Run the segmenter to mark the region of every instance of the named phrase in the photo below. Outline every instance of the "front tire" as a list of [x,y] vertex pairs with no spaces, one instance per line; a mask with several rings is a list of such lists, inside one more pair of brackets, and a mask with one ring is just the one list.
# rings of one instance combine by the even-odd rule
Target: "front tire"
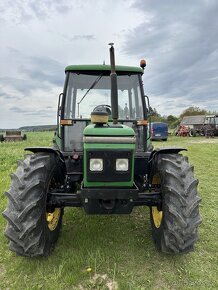
[[152,235],[157,249],[166,253],[186,253],[193,251],[195,243],[198,237],[197,232],[198,225],[202,222],[199,213],[199,204],[201,200],[197,193],[197,188],[198,180],[194,178],[193,171],[193,167],[190,166],[187,158],[179,154],[159,154],[155,159],[153,165],[152,178],[152,182],[158,189],[158,185],[162,195],[162,204],[161,208],[151,207],[150,212],[150,216],[152,231]]
[[8,222],[5,232],[5,236],[9,239],[9,249],[21,256],[44,256],[48,255],[54,246],[58,238],[62,223],[63,209],[61,208],[47,208],[48,192],[64,184],[65,176],[63,163],[53,154],[37,153],[35,154],[27,155],[24,161],[18,161],[18,167],[16,173],[11,175],[12,183],[9,191],[5,193],[8,199],[8,205],[3,215]]

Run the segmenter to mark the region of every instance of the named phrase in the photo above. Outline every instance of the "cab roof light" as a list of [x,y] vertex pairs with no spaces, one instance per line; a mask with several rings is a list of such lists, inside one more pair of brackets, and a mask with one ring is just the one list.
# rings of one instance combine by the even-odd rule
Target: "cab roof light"
[[147,60],[144,59],[140,60],[140,66],[143,70],[144,69],[146,65],[146,61]]

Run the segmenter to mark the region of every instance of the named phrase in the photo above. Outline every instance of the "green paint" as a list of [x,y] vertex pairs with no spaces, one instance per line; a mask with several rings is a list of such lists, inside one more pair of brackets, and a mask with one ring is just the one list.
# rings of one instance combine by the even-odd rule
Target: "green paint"
[[[131,187],[133,186],[134,166],[134,158],[135,144],[103,144],[97,143],[99,144],[93,143],[84,143],[84,187],[106,187],[110,186],[115,187]],[[88,182],[87,179],[87,150],[91,150],[94,149],[106,149],[106,150],[110,149],[114,151],[115,150],[123,150],[128,149],[133,151],[132,158],[132,167],[131,180],[127,182]]]
[[[135,144],[109,144],[101,143],[103,144],[97,143],[84,143],[84,150],[97,149],[120,149],[118,150],[122,149],[135,150]],[[105,138],[107,138],[106,136]]]
[[84,136],[135,136],[135,133],[133,129],[125,125],[118,125],[122,128],[103,126],[105,127],[97,127],[93,124],[89,124],[84,130]]
[[[109,74],[111,70],[111,66],[109,65],[70,65],[65,68],[65,72],[68,71],[108,71]],[[116,66],[115,69],[118,72],[125,72],[138,73],[143,74],[144,72],[142,68],[141,67],[123,66]]]
[[[124,188],[129,187],[127,188],[132,188],[133,186],[133,182],[132,180],[128,182],[91,182],[85,181],[85,178],[84,180],[84,187],[109,187],[122,188],[122,187]],[[112,188],[111,190],[113,190]]]
[[55,142],[61,151],[61,146],[62,142],[60,136],[59,138],[58,133],[56,130],[56,134],[54,138]]

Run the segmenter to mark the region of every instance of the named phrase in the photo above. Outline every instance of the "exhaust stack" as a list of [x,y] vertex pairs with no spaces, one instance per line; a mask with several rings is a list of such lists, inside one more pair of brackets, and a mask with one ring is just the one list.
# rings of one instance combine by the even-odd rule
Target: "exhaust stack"
[[113,124],[117,124],[118,122],[118,94],[117,79],[117,75],[115,69],[115,63],[114,46],[113,48],[114,43],[109,43],[110,47],[111,46],[109,50],[110,52],[110,57],[111,73],[110,75],[111,79],[111,104],[112,114]]

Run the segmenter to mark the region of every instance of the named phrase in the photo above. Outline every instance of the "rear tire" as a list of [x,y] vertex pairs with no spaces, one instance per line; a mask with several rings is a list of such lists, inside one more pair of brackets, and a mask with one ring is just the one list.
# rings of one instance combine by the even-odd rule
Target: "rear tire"
[[[193,167],[190,166],[187,158],[179,154],[159,154],[156,158],[153,165],[152,179],[160,182],[160,189],[162,193],[162,208],[152,207],[150,211],[150,216],[152,231],[152,235],[157,249],[166,253],[186,253],[193,251],[195,243],[198,237],[197,232],[198,225],[202,222],[199,213],[199,204],[201,200],[197,193],[197,188],[198,180],[194,178],[193,171]],[[155,185],[158,182],[154,182]]]
[[193,129],[192,128],[189,132],[189,136],[192,137],[196,137],[196,131]]
[[36,256],[44,256],[48,255],[54,246],[58,238],[62,223],[63,210],[62,208],[50,209],[47,208],[48,191],[60,186],[64,183],[65,177],[63,163],[53,154],[37,153],[35,154],[27,155],[24,161],[18,161],[18,167],[16,173],[11,175],[12,183],[9,191],[5,193],[8,199],[8,205],[6,209],[3,213],[4,217],[8,222],[5,232],[5,236],[8,238],[10,250],[22,256],[27,256],[31,257]]

